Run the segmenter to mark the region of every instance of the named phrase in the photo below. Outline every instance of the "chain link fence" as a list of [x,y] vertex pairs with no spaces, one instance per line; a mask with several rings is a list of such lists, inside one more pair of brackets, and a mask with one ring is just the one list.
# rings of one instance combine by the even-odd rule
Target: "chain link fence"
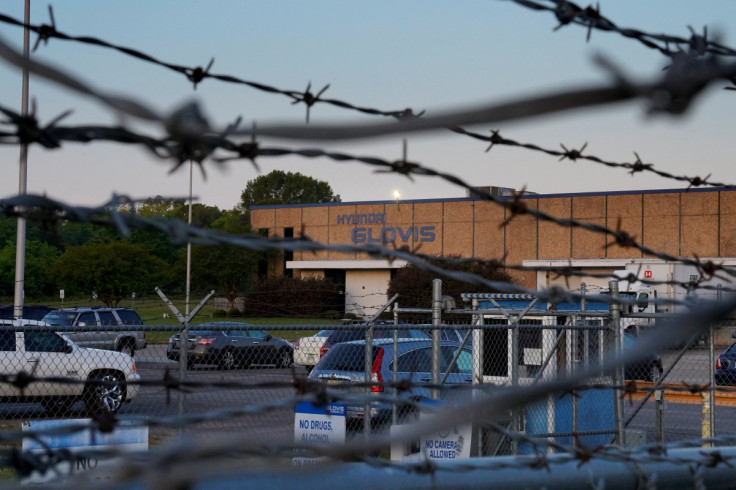
[[[536,292],[425,263],[418,251],[375,244],[360,246],[313,241],[306,236],[283,239],[221,233],[123,212],[137,202],[122,195],[97,208],[86,208],[23,193],[0,201],[1,214],[39,220],[70,220],[113,226],[125,237],[132,227],[159,231],[173,241],[237,246],[256,251],[354,252],[421,265],[424,270],[510,295],[468,294],[466,308],[456,308],[437,293],[427,294],[427,309],[391,307],[393,315],[351,324],[250,325],[230,319],[172,323],[166,312],[125,318],[133,309],[82,308],[51,326],[30,320],[5,320],[0,323],[1,464],[20,478],[51,479],[70,475],[69,485],[96,486],[101,476],[116,482],[143,481],[151,486],[185,488],[204,480],[215,486],[224,470],[258,468],[247,481],[260,487],[298,485],[449,487],[492,481],[518,487],[605,487],[653,488],[686,482],[696,488],[732,482],[735,359],[728,323],[732,302],[696,302],[668,317],[636,313],[637,302],[612,294],[594,299],[552,287]],[[323,97],[327,86],[315,92],[286,90],[233,76],[210,73],[210,67],[174,65],[137,50],[87,36],[72,36],[58,31],[51,11],[51,24],[30,25],[0,14],[1,23],[23,27],[38,34],[36,45],[54,39],[103,47],[179,73],[196,86],[208,78],[276,94],[307,108],[324,104],[392,119],[390,124],[237,128],[239,120],[224,132],[207,126],[196,103],[165,114],[128,97],[113,96],[47,64],[25,57],[0,41],[0,54],[6,61],[122,114],[158,125],[155,137],[132,128],[102,126],[69,127],[57,124],[67,113],[45,125],[34,115],[0,106],[10,129],[0,134],[1,143],[55,149],[70,142],[104,141],[139,145],[178,169],[187,159],[199,165],[291,155],[354,162],[403,176],[419,175],[447,181],[505,209],[501,228],[528,215],[539,221],[605,236],[605,245],[694,267],[700,279],[735,275],[727,265],[653,250],[625,227],[556,217],[525,203],[523,190],[504,199],[469,184],[458,176],[411,161],[358,156],[326,150],[262,146],[258,138],[275,136],[301,140],[349,139],[443,128],[488,144],[522,148],[558,158],[650,173],[694,187],[731,186],[701,176],[672,174],[641,160],[618,162],[561,145],[563,151],[504,137],[496,130],[480,135],[458,125],[489,124],[642,98],[653,112],[682,113],[711,82],[733,83],[736,67],[716,57],[733,57],[736,51],[695,32],[688,38],[622,28],[591,7],[582,8],[570,2],[514,1],[520,6],[554,15],[559,24],[617,33],[669,57],[667,72],[646,83],[635,83],[609,61],[597,60],[611,76],[608,84],[425,117],[415,110],[387,111]],[[529,270],[504,256],[487,262],[515,270]],[[344,463],[309,472],[285,471],[328,461]],[[699,281],[666,283],[689,291],[707,287]],[[567,276],[590,274],[562,266],[545,270]],[[104,461],[116,463],[100,473]]]
[[[279,464],[316,464],[324,457],[357,452],[397,466],[468,457],[546,457],[575,454],[612,444],[632,450],[695,440],[715,440],[716,434],[733,434],[732,348],[720,356],[729,340],[726,327],[654,350],[639,348],[650,335],[662,332],[632,315],[617,316],[614,306],[608,311],[572,310],[525,295],[467,294],[468,308],[456,308],[436,298],[427,309],[391,306],[392,318],[327,325],[254,325],[231,320],[209,319],[198,325],[187,325],[186,349],[182,344],[183,325],[156,325],[121,319],[136,315],[133,308],[73,308],[51,312],[46,319],[68,324],[54,326],[33,320],[1,320],[0,333],[2,403],[0,413],[6,431],[5,450],[19,450],[21,440],[44,441],[36,448],[33,469],[53,475],[63,457],[53,442],[83,420],[101,434],[131,426],[147,430],[149,448],[177,446],[178,441],[220,441],[230,439],[277,442]],[[426,425],[428,417],[456,413],[480,403],[483,408],[469,421],[455,415],[445,424]],[[95,450],[63,454],[79,468],[80,458],[97,461],[112,456]],[[544,390],[532,397],[529,391],[571,376],[577,380],[569,390]],[[492,409],[489,403],[497,396],[513,396],[518,392],[526,400]],[[41,420],[58,424],[32,431]]]

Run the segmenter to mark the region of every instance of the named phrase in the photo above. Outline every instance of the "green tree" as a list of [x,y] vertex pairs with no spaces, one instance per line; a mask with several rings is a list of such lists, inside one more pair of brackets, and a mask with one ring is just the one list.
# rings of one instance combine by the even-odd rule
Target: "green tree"
[[185,246],[173,244],[169,238],[165,233],[155,230],[137,229],[133,229],[129,239],[130,243],[142,245],[148,251],[153,255],[165,261],[167,264],[172,265],[185,253]]
[[[222,293],[227,300],[231,310],[234,306],[235,300],[243,290],[248,288],[251,283],[252,275],[256,272],[260,254],[243,248],[229,245],[209,246],[203,246],[193,245],[192,250],[191,270],[192,280],[192,289],[200,291],[213,288]],[[181,257],[176,268],[179,273],[184,270],[187,258]]]
[[61,248],[72,246],[78,246],[83,245],[89,242],[94,238],[96,230],[99,227],[90,223],[85,223],[65,221],[65,222],[60,223],[58,230],[59,241],[58,243]]
[[177,204],[177,201],[168,200],[159,195],[155,197],[145,200],[136,206],[136,213],[141,216],[147,217],[160,216],[172,216]]
[[[27,240],[24,273],[24,295],[29,298],[40,298],[54,293],[55,285],[49,271],[61,253],[54,247],[45,243],[34,240]],[[15,243],[7,243],[5,247],[0,248],[0,296],[12,296],[14,292],[16,259],[16,250]]]
[[[0,216],[0,248],[10,242],[15,243],[17,239],[17,217]],[[26,221],[26,240],[31,241],[47,241],[50,234],[54,234],[52,230],[46,229],[37,222],[33,221]]]
[[[211,228],[213,223],[220,218],[223,213],[218,207],[205,205],[200,203],[193,203],[192,208],[192,225],[203,228]],[[188,203],[182,202],[177,202],[171,215],[176,218],[188,223],[189,207]]]
[[[431,306],[432,290],[432,281],[436,278],[442,279],[442,294],[452,296],[458,305],[462,304],[461,293],[477,292],[478,287],[468,283],[422,270],[414,264],[409,264],[397,271],[396,275],[390,280],[387,292],[388,297],[399,294],[398,301],[401,307],[416,308],[426,308]],[[512,282],[511,278],[506,271],[492,264],[480,261],[444,262],[435,259],[429,261],[446,270],[468,272],[493,281]],[[482,288],[484,292],[496,292],[487,290],[487,288]]]
[[241,207],[245,210],[249,210],[251,206],[257,205],[280,204],[295,204],[318,203],[341,202],[340,196],[335,194],[329,183],[306,176],[300,173],[284,172],[280,170],[275,170],[249,181],[241,195]]
[[167,279],[168,264],[147,251],[145,246],[124,241],[99,244],[88,244],[77,247],[69,247],[52,267],[52,273],[58,287],[65,289],[71,295],[96,293],[101,301],[107,306],[116,306],[122,298],[127,298],[132,292],[149,293],[158,285],[164,283]]
[[218,219],[211,223],[211,228],[233,234],[243,234],[251,232],[251,228],[248,219],[248,214],[236,206],[235,209],[223,211],[221,215]]

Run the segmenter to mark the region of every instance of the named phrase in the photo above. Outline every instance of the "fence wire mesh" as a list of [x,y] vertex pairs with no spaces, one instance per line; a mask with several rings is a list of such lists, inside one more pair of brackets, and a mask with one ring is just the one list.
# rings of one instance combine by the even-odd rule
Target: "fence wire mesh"
[[[556,286],[538,291],[441,268],[416,252],[380,245],[354,246],[317,243],[304,236],[294,239],[236,236],[135,215],[135,201],[115,196],[107,205],[87,209],[40,196],[24,195],[0,200],[1,214],[45,221],[74,220],[116,227],[124,236],[133,228],[159,230],[174,242],[240,246],[251,250],[360,251],[374,257],[405,260],[436,274],[468,282],[468,293],[484,289],[527,295],[522,305],[499,297],[446,312],[427,291],[426,309],[392,308],[393,318],[340,324],[254,325],[216,318],[165,325],[146,313],[146,305],[128,308],[70,308],[45,318],[49,323],[10,319],[0,322],[0,404],[2,462],[19,476],[58,477],[72,469],[69,484],[94,485],[99,462],[110,461],[113,485],[141,481],[180,488],[202,481],[218,482],[217,472],[257,469],[276,486],[295,478],[325,477],[331,471],[352,471],[349,461],[360,461],[367,469],[388,468],[425,480],[394,480],[394,484],[453,486],[458,476],[483,479],[486,471],[525,470],[530,474],[569,471],[570,486],[602,488],[610,476],[604,465],[573,483],[575,468],[613,462],[631,467],[635,484],[653,488],[683,471],[695,489],[732,478],[736,352],[727,333],[734,300],[669,302],[678,315],[636,315],[637,299],[570,291]],[[587,146],[559,151],[502,137],[497,129],[484,136],[458,126],[506,121],[631,99],[647,99],[650,110],[681,114],[708,84],[721,80],[734,83],[736,67],[715,57],[732,57],[736,51],[694,33],[689,39],[618,27],[596,9],[561,0],[546,2],[515,0],[523,8],[553,12],[561,27],[571,24],[618,33],[670,57],[673,63],[661,78],[637,85],[606,60],[598,60],[613,80],[609,85],[430,117],[411,109],[384,111],[323,97],[328,85],[316,93],[283,89],[202,68],[170,64],[139,51],[95,38],[63,34],[54,24],[29,25],[1,14],[1,23],[29,28],[38,34],[36,46],[53,38],[105,47],[183,74],[194,86],[209,78],[283,96],[310,109],[318,103],[398,119],[401,124],[237,128],[238,124],[221,131],[209,127],[193,104],[165,116],[130,98],[113,96],[44,63],[27,59],[0,41],[0,54],[6,61],[91,98],[120,114],[159,124],[167,137],[153,137],[122,127],[64,127],[0,108],[12,129],[0,133],[0,144],[37,144],[57,150],[64,141],[138,143],[177,168],[189,159],[203,165],[289,154],[357,162],[405,176],[422,175],[446,180],[506,208],[508,215],[500,227],[524,216],[606,235],[609,247],[621,247],[697,269],[697,281],[641,281],[703,292],[713,289],[713,277],[729,282],[735,270],[714,261],[674,256],[644,246],[625,230],[552,216],[525,205],[523,191],[506,200],[474,188],[457,176],[402,159],[394,161],[317,149],[262,148],[256,136],[327,140],[444,129],[489,143],[523,148],[574,161],[583,159],[634,173],[646,171],[693,186],[729,186],[703,177],[672,175],[640,160],[619,163],[583,153]],[[106,433],[145,430],[147,451],[137,445],[127,451],[104,444]],[[85,448],[73,451],[55,446],[55,439],[79,435]],[[288,467],[326,462],[308,475],[286,472]],[[564,277],[593,275],[562,266],[546,270]],[[488,261],[501,267],[529,270],[521,264],[506,264],[504,258]],[[584,309],[588,298],[606,305],[596,312]],[[575,302],[576,308],[563,312],[559,304]]]

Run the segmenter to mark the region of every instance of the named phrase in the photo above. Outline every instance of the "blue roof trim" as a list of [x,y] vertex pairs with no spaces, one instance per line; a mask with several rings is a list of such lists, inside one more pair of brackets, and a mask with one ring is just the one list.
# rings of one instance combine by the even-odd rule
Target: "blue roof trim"
[[[530,194],[521,196],[522,199],[541,199],[552,198],[608,196],[641,194],[645,195],[658,194],[711,192],[736,191],[736,187],[709,187],[707,188],[689,188],[642,190],[611,191],[599,192],[565,193],[539,194]],[[364,201],[298,204],[281,204],[252,206],[250,210],[267,209],[320,207],[331,206],[385,205],[395,205],[397,200],[383,200],[379,201]],[[475,196],[473,197],[447,198],[419,199],[415,200],[400,200],[399,204],[410,204],[452,202],[483,201],[485,199]],[[510,196],[499,196],[499,199],[505,200],[513,198]]]

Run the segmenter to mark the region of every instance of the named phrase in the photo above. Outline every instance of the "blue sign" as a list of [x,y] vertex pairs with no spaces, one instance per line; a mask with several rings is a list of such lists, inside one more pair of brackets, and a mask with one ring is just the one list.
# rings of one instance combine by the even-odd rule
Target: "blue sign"
[[435,226],[424,226],[420,227],[414,226],[404,227],[396,227],[384,227],[379,230],[374,230],[370,228],[357,227],[352,229],[351,236],[353,243],[391,243],[397,241],[407,242],[411,240],[421,242],[432,242],[436,239]]

